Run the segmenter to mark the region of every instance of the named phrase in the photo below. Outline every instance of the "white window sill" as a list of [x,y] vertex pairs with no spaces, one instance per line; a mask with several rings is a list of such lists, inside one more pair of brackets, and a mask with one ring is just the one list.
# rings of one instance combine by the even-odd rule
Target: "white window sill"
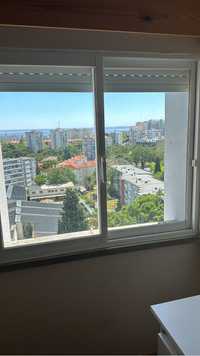
[[85,236],[84,231],[81,237],[80,232],[76,238],[75,236],[66,238],[66,235],[63,235],[62,240],[58,241],[58,237],[53,241],[43,241],[39,244],[32,241],[33,239],[26,240],[24,244],[16,244],[2,250],[0,254],[0,265],[5,265],[23,263],[34,261],[39,261],[74,256],[78,256],[90,253],[94,253],[110,251],[115,249],[119,249],[119,254],[121,249],[130,247],[131,248],[136,247],[142,249],[146,246],[156,244],[162,245],[162,243],[167,242],[172,244],[178,241],[184,240],[195,239],[199,237],[199,235],[191,230],[184,230],[176,231],[165,233],[159,233],[150,235],[146,235],[134,237],[126,236],[119,238],[105,238],[98,235],[91,235]]

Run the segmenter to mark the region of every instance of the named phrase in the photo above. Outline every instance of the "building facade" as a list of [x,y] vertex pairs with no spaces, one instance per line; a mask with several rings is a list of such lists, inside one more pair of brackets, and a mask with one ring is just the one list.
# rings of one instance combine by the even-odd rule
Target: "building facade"
[[164,192],[164,182],[157,179],[153,178],[151,173],[144,170],[136,167],[132,165],[118,165],[111,168],[116,172],[115,179],[115,189],[118,189],[119,192],[120,202],[123,205],[131,204],[135,198],[141,195],[148,194],[155,194],[159,192]]
[[86,138],[83,143],[83,152],[88,161],[90,161],[95,160],[96,154],[95,143],[95,139],[91,137],[90,138]]
[[26,139],[28,148],[33,152],[36,153],[42,150],[43,147],[42,134],[40,131],[34,130],[33,131],[27,132],[26,133]]
[[67,142],[67,135],[66,130],[65,130],[61,128],[57,128],[57,129],[52,130],[50,134],[51,146],[52,149],[57,149],[64,148],[66,146]]
[[19,158],[14,158],[4,159],[3,162],[5,181],[6,189],[10,184],[14,185],[25,186],[30,186],[34,180],[36,176],[36,161],[34,158],[28,157],[21,157]]
[[85,186],[86,179],[89,175],[93,174],[96,170],[96,161],[94,160],[90,160],[88,161],[85,156],[81,155],[80,156],[76,156],[70,159],[64,161],[58,164],[58,167],[61,168],[67,168],[71,169],[74,173],[77,184]]
[[34,185],[30,186],[28,190],[28,196],[30,201],[32,200],[36,200],[41,201],[45,199],[57,199],[65,197],[66,189],[73,188],[74,188],[74,184],[72,182],[68,182],[68,183],[53,185],[47,185],[45,184],[40,186]]

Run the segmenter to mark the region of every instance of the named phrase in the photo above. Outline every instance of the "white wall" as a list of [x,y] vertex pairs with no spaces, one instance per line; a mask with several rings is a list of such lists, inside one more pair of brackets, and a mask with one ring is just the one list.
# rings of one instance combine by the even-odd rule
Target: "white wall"
[[199,37],[169,35],[129,33],[106,31],[95,31],[71,29],[41,28],[34,28],[22,26],[0,26],[0,47],[29,48],[36,48],[75,49],[119,51],[134,51],[143,52],[148,51],[152,53],[167,53],[172,54],[174,53],[191,55],[192,54],[200,54],[200,41]]
[[[54,265],[35,267],[28,269],[0,273],[0,284],[1,288],[0,299],[0,341],[2,354],[144,354],[155,354],[157,338],[158,326],[149,309],[151,304],[200,293],[199,275],[200,265],[200,251],[198,243],[192,242],[187,244],[181,243],[177,245],[157,247],[126,253],[122,252],[111,256],[105,256]],[[5,28],[0,31],[0,46],[4,46],[45,48],[75,46],[91,48],[100,47],[106,49],[146,50],[159,51],[161,46],[163,52],[200,52],[199,39],[167,37],[155,36],[153,42],[151,36],[139,35],[137,41],[134,34],[110,33],[86,31],[79,31]]]
[[186,183],[186,167],[187,145],[188,108],[188,93],[184,92],[176,93],[165,93],[165,155],[164,164],[165,170],[164,175],[165,195],[164,216],[165,220],[185,221]]

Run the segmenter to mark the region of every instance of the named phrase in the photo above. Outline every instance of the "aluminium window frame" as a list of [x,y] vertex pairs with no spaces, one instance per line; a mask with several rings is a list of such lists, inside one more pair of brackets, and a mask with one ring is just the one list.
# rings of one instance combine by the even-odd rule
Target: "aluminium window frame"
[[[176,56],[162,56],[158,54],[153,55],[146,53],[140,54],[132,52],[125,53],[89,51],[77,50],[70,51],[66,50],[42,50],[9,49],[5,50],[0,50],[0,64],[13,65],[38,65],[81,66],[94,67],[94,86],[96,129],[97,168],[97,172],[99,191],[99,219],[100,233],[96,235],[90,235],[82,236],[79,232],[79,238],[75,237],[53,241],[47,241],[39,243],[31,244],[26,243],[10,247],[3,248],[2,222],[1,226],[0,257],[0,264],[8,264],[49,258],[105,250],[121,247],[135,246],[156,243],[163,241],[174,241],[180,239],[197,237],[199,230],[199,201],[200,189],[199,185],[200,167],[200,161],[198,153],[200,148],[199,102],[198,86],[200,81],[199,77],[200,70],[196,71],[196,66],[197,60],[189,58],[188,60],[192,65],[192,69],[190,97],[190,106],[189,121],[191,125],[189,134],[190,150],[187,160],[187,168],[191,163],[191,159],[195,161],[190,177],[193,188],[189,193],[192,197],[192,225],[175,224],[157,225],[123,227],[114,231],[107,230],[106,194],[106,174],[105,151],[104,104],[103,62],[105,57],[142,57],[153,62],[157,59],[162,58],[169,59],[180,68],[180,63],[187,63],[187,58]],[[195,154],[193,152],[193,145]]]
[[[131,57],[131,56],[116,55],[112,58],[111,54],[104,56],[105,68],[111,69],[115,68],[120,69],[144,69],[175,70],[187,70],[190,72],[189,81],[188,116],[187,143],[186,172],[186,203],[185,201],[186,218],[185,222],[172,222],[153,224],[149,223],[143,224],[125,226],[114,228],[110,228],[108,231],[108,236],[110,239],[127,237],[153,234],[168,233],[175,231],[188,230],[189,233],[198,233],[198,228],[196,220],[199,215],[199,210],[197,201],[199,195],[197,178],[195,178],[198,173],[196,168],[194,167],[199,164],[192,162],[195,160],[197,163],[194,153],[196,149],[198,132],[196,125],[199,115],[196,105],[196,99],[197,79],[199,75],[197,71],[197,62],[191,59],[183,58],[167,58],[162,56],[154,58],[150,56],[140,57],[140,55]],[[143,91],[140,88],[139,92],[147,92],[144,85]]]

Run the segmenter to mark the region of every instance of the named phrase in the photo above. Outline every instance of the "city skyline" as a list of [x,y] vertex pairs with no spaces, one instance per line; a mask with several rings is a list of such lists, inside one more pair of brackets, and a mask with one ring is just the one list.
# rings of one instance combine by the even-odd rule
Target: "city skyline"
[[[89,93],[18,93],[0,93],[1,116],[3,120],[1,120],[0,130],[14,130],[55,129],[56,127],[69,128],[94,128],[93,94]],[[165,93],[105,93],[105,127],[121,127],[132,126],[139,121],[144,121],[152,119],[157,120],[164,119],[165,113]]]

